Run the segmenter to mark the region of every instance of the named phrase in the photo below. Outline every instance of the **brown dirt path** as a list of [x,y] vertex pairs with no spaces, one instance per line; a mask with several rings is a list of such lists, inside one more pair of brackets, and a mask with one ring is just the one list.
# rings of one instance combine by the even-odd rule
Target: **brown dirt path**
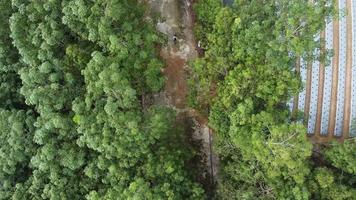
[[304,123],[308,128],[309,114],[310,108],[311,94],[311,90],[312,72],[312,64],[313,63],[309,62],[307,64],[307,72],[306,89],[305,99],[304,112]]
[[[318,91],[317,110],[315,127],[314,134],[315,137],[321,137],[321,127],[322,109],[324,93],[325,72],[325,66],[323,62],[320,62],[319,67],[319,76]],[[322,31],[320,35],[321,40],[324,40],[325,38],[325,31]],[[325,44],[322,44],[321,52],[322,54],[325,53]]]
[[161,56],[164,60],[166,64],[166,66],[163,71],[163,73],[167,79],[165,87],[165,91],[166,91],[165,95],[169,104],[173,105],[175,108],[180,109],[184,109],[186,105],[186,100],[188,85],[187,87],[186,78],[187,74],[185,73],[184,66],[186,62],[186,60],[185,60],[179,56],[171,55],[164,51],[161,51]]
[[[329,119],[328,134],[328,138],[333,138],[334,134],[336,118],[337,95],[338,86],[339,70],[339,20],[337,19],[333,21],[333,45],[334,55],[332,61],[332,82],[331,95],[330,108]],[[336,10],[339,10],[338,0],[336,0]]]
[[351,0],[346,0],[347,15],[346,18],[347,27],[346,50],[347,48],[346,57],[346,68],[345,73],[346,71],[345,80],[345,99],[344,104],[343,129],[342,138],[348,138],[349,136],[350,115],[351,113],[351,91],[352,87],[351,83],[352,79],[352,25]]
[[155,104],[168,106],[177,111],[177,119],[181,124],[185,124],[187,130],[194,130],[188,133],[192,139],[200,143],[204,159],[204,166],[198,166],[203,168],[201,176],[213,183],[217,174],[218,158],[213,152],[211,143],[213,139],[212,135],[212,131],[208,125],[208,120],[197,111],[188,107],[186,101],[188,93],[188,76],[190,69],[189,62],[198,57],[197,46],[194,36],[194,15],[192,6],[193,0],[146,0],[150,8],[150,12],[158,13],[161,18],[156,25],[157,30],[167,37],[168,43],[160,49],[160,57],[165,61],[166,65],[163,72],[166,78],[166,84],[164,89],[159,94],[155,95]]

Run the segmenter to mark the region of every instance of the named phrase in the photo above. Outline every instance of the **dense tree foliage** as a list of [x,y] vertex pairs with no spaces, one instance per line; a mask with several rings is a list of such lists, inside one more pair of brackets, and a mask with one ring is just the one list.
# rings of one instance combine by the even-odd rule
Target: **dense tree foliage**
[[159,91],[165,82],[160,73],[163,65],[156,55],[156,45],[161,42],[153,26],[144,19],[145,7],[136,1],[128,0],[99,0],[95,1],[61,0],[41,1],[13,0],[1,1],[0,60],[0,123],[1,127],[0,166],[0,199],[202,199],[204,195],[201,186],[194,181],[194,173],[186,168],[187,162],[194,156],[192,148],[184,144],[185,136],[175,125],[175,114],[171,109],[143,104],[140,99],[148,93]]
[[12,41],[10,35],[9,18],[12,14],[11,1],[1,1],[0,4],[1,13],[0,14],[0,22],[1,26],[0,35],[0,108],[21,108],[23,105],[23,99],[20,95],[19,90],[21,86],[21,82],[19,77],[17,73],[22,66],[19,60],[19,55],[17,49],[12,45]]
[[8,111],[2,109],[0,112],[0,127],[1,125],[0,134],[0,195],[2,199],[11,199],[13,193],[17,196],[24,192],[20,190],[26,190],[26,185],[30,178],[31,170],[29,166],[31,157],[35,154],[36,146],[32,139],[33,139],[34,127],[33,128],[34,119],[31,115],[31,113],[26,113],[23,111]]
[[332,165],[343,170],[348,173],[356,175],[356,165],[355,167],[356,159],[356,143],[355,139],[349,139],[351,140],[347,140],[341,145],[337,143],[332,143],[332,147],[327,149],[326,148],[325,153],[327,160],[329,160]]
[[353,170],[346,164],[355,165],[353,145],[349,145],[344,148],[339,147],[327,153],[335,168],[324,166],[315,166],[312,159],[313,146],[307,139],[305,127],[298,122],[293,121],[286,104],[292,96],[298,93],[302,87],[301,81],[294,69],[297,58],[302,58],[310,63],[317,58],[325,62],[325,55],[319,55],[324,42],[316,37],[325,26],[325,19],[330,20],[334,13],[332,1],[324,0],[317,1],[299,0],[264,1],[254,0],[250,1],[236,0],[232,7],[225,7],[218,4],[213,0],[201,1],[196,6],[198,24],[196,33],[198,38],[206,49],[204,57],[195,61],[191,80],[192,84],[192,103],[202,109],[201,105],[208,105],[205,109],[209,110],[210,125],[214,128],[216,140],[215,148],[220,157],[221,176],[218,182],[218,197],[222,199],[349,199],[354,196],[355,190],[351,188],[355,183],[339,175],[337,168]]
[[[165,80],[161,74],[163,63],[158,59],[156,47],[164,41],[147,19],[144,5],[137,0],[97,0],[93,1],[77,0],[9,0],[0,2],[0,145],[0,199],[92,199],[204,199],[205,195],[201,185],[196,180],[196,170],[186,168],[194,157],[195,151],[187,142],[187,136],[175,121],[175,111],[163,106],[149,105],[142,100],[161,90]],[[356,196],[355,140],[347,140],[344,144],[333,143],[315,147],[307,139],[304,126],[291,118],[285,103],[303,87],[301,81],[294,69],[297,57],[310,62],[316,59],[324,60],[325,56],[318,54],[324,43],[314,37],[325,27],[324,18],[331,19],[333,12],[332,0],[309,1],[305,0],[264,0],[235,0],[233,7],[222,7],[219,0],[205,0],[195,4],[197,15],[196,35],[205,50],[205,56],[194,61],[191,82],[191,104],[209,112],[210,125],[214,128],[216,135],[215,148],[220,158],[220,168],[217,199],[351,199]]]

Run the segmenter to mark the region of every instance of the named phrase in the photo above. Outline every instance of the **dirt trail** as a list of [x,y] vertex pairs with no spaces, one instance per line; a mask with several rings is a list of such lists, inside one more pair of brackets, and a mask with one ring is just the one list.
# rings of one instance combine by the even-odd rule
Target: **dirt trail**
[[313,63],[309,62],[307,64],[307,72],[306,89],[305,103],[304,108],[304,123],[308,128],[309,114],[310,108],[311,94],[311,90],[312,72],[312,64]]
[[347,48],[346,56],[345,85],[345,95],[344,110],[344,114],[343,118],[344,120],[343,125],[342,138],[348,138],[349,134],[350,115],[351,113],[351,103],[352,75],[352,25],[351,4],[351,0],[346,0],[347,15],[346,17],[347,29],[346,50]]
[[166,84],[164,90],[155,96],[155,103],[171,107],[176,110],[178,114],[177,118],[182,124],[188,125],[187,121],[191,121],[193,125],[189,128],[193,129],[192,138],[201,143],[205,165],[202,175],[207,180],[214,182],[214,178],[217,174],[217,166],[218,160],[215,154],[212,153],[211,140],[212,142],[211,130],[208,126],[207,119],[202,116],[196,111],[188,107],[186,101],[188,93],[188,82],[189,62],[198,57],[198,53],[196,49],[197,45],[194,36],[194,15],[192,7],[192,0],[146,0],[150,8],[150,12],[158,13],[161,18],[156,25],[158,31],[162,33],[167,37],[168,43],[160,49],[160,57],[165,61],[166,65],[163,72],[166,78]]

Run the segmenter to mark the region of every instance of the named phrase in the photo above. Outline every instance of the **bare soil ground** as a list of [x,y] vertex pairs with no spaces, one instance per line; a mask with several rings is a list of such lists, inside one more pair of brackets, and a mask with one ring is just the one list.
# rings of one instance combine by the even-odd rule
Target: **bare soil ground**
[[162,51],[161,53],[161,57],[165,60],[166,66],[163,72],[167,79],[165,87],[165,97],[167,102],[171,105],[178,109],[184,109],[186,105],[186,98],[188,89],[187,87],[186,78],[187,74],[185,73],[184,66],[186,64],[186,60],[178,56],[172,55],[167,55],[167,52]]
[[165,105],[175,109],[178,115],[177,118],[178,123],[183,124],[186,130],[191,130],[191,138],[196,142],[201,144],[201,161],[203,164],[201,172],[203,179],[211,184],[214,182],[214,178],[217,174],[218,161],[217,156],[213,153],[211,144],[212,142],[212,131],[207,124],[208,120],[197,111],[188,107],[186,101],[188,93],[188,85],[187,81],[190,68],[188,63],[198,57],[197,46],[194,36],[194,15],[192,7],[192,0],[146,0],[150,8],[151,13],[158,13],[161,18],[156,25],[157,30],[166,36],[168,42],[166,46],[161,47],[160,54],[161,58],[165,61],[166,65],[163,72],[166,78],[166,84],[164,90],[154,96],[155,104]]
[[312,63],[308,62],[307,65],[307,72],[306,89],[305,103],[304,112],[304,124],[305,124],[307,128],[308,126],[309,115],[310,107],[311,93],[311,89],[312,71]]

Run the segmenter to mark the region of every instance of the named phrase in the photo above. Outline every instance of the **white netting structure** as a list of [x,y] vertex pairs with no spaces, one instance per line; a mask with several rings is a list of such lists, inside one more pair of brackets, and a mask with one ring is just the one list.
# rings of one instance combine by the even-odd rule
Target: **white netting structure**
[[[352,61],[353,59],[352,66],[352,80],[351,107],[351,122],[355,119],[356,119],[356,34],[356,0],[353,0],[352,3],[352,39],[353,37],[352,44]],[[354,123],[350,123],[350,135],[354,137],[356,136],[356,127],[352,126],[352,124]]]
[[[329,117],[330,109],[331,94],[332,84],[332,66],[331,62],[328,62],[325,66],[325,78],[324,87],[323,102],[322,109],[321,130],[321,134],[325,136],[328,132]],[[333,47],[333,23],[331,22],[327,24],[325,32],[326,48],[327,50],[331,50]]]
[[312,78],[311,85],[310,104],[309,116],[308,125],[308,133],[314,133],[316,119],[317,109],[318,96],[319,80],[319,62],[314,62],[312,66]]
[[[337,105],[336,120],[335,131],[335,135],[337,136],[341,136],[342,132],[343,123],[344,105],[344,101],[345,83],[345,79],[346,57],[346,17],[342,17],[340,20],[339,36],[339,73],[338,86]],[[346,0],[339,0],[339,8],[343,11],[346,7]]]
[[[330,110],[331,106],[336,106],[335,126],[334,133],[335,136],[341,136],[343,131],[345,95],[346,62],[347,44],[347,21],[346,16],[342,16],[339,20],[339,60],[338,71],[337,98],[337,102],[331,102],[332,90],[333,69],[332,62],[327,62],[325,66],[324,83],[323,87],[324,91],[322,100],[321,127],[321,135],[328,135]],[[352,18],[352,62],[351,95],[351,106],[350,115],[351,122],[355,122],[355,126],[350,123],[350,135],[356,137],[356,0],[352,0],[351,16]],[[318,91],[321,87],[319,84],[319,62],[317,61],[312,64],[311,89],[309,111],[308,125],[307,129],[309,134],[313,134],[315,131],[318,101]],[[333,49],[333,41],[334,37],[333,32],[333,22],[327,22],[325,31],[326,49],[330,50]],[[299,93],[298,110],[304,110],[306,98],[306,88],[305,84],[303,90]],[[303,83],[307,83],[307,73],[306,64],[302,59],[301,64],[301,78]],[[346,0],[339,0],[339,8],[343,14],[346,9]],[[292,103],[289,103],[290,109],[292,109]]]
[[307,72],[307,66],[306,62],[302,59],[301,60],[301,64],[300,73],[301,79],[303,82],[303,89],[301,93],[299,94],[298,109],[300,110],[304,110],[305,104],[306,87]]

